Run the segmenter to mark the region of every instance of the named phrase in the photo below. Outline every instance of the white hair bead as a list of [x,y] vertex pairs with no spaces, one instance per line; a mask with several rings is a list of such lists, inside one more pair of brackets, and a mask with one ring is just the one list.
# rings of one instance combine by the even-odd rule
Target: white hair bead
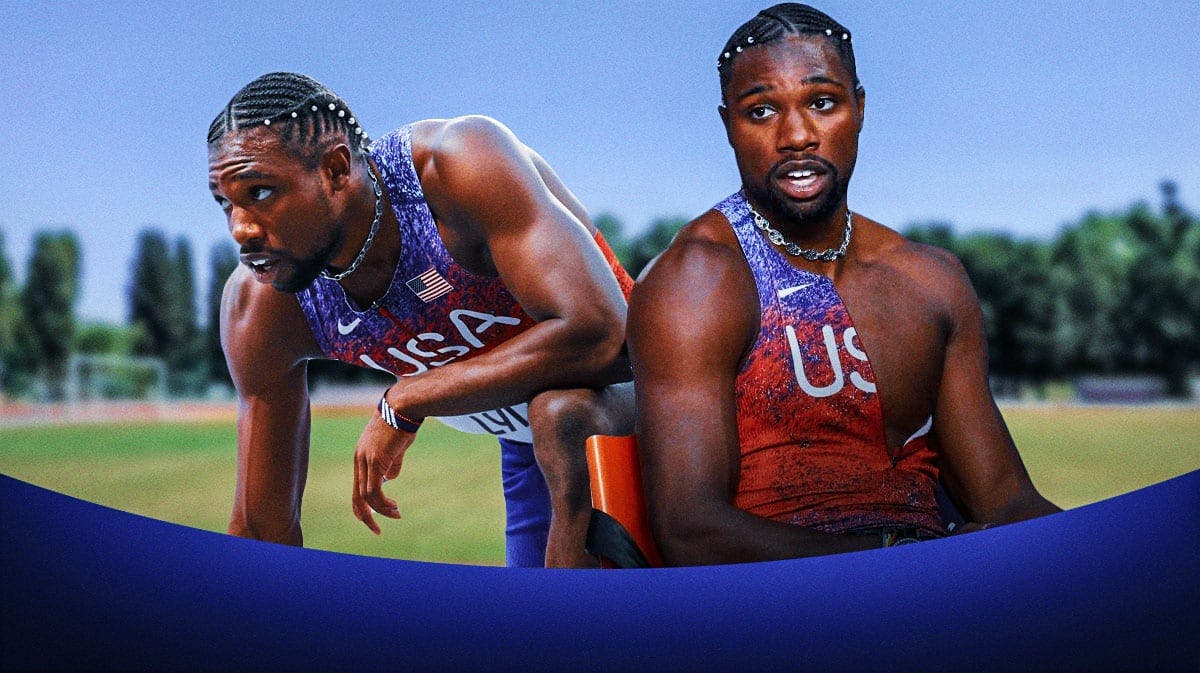
[[271,120],[270,119],[266,119],[263,121],[264,125],[270,126],[269,125],[271,124]]

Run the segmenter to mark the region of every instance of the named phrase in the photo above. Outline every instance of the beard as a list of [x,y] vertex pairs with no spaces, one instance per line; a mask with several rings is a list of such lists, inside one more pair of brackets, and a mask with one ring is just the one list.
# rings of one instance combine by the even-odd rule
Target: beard
[[328,265],[341,246],[343,237],[340,231],[332,232],[330,238],[323,247],[313,254],[305,257],[292,257],[285,263],[281,263],[272,285],[276,290],[294,294],[308,288]]
[[282,260],[272,286],[279,291],[294,294],[307,289],[321,273],[327,268],[334,257],[341,249],[345,241],[346,223],[334,216],[328,199],[323,193],[319,206],[318,220],[328,218],[331,222],[328,235],[323,243],[317,247],[316,251],[304,257],[287,255],[285,264]]
[[784,222],[774,223],[776,227],[785,226],[803,226],[831,217],[845,200],[850,175],[854,169],[852,164],[844,177],[837,167],[823,158],[806,156],[801,158],[819,162],[830,177],[831,187],[816,198],[805,202],[798,202],[788,197],[778,188],[776,179],[782,171],[781,166],[786,161],[781,161],[771,168],[764,183],[746,190],[757,201],[765,205],[774,213],[784,218]]
[[271,281],[272,287],[278,291],[294,294],[307,289],[320,274],[327,267],[342,244],[344,236],[340,228],[331,232],[328,239],[322,244],[316,252],[306,256],[296,256],[281,250],[268,250],[258,241],[243,245],[240,250],[243,255],[267,252],[275,257],[274,277]]

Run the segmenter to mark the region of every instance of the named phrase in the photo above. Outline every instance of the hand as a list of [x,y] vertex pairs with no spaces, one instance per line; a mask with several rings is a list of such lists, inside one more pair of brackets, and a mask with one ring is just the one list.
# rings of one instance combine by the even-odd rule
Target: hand
[[382,532],[373,516],[372,511],[386,517],[396,519],[401,518],[395,501],[385,497],[382,490],[383,481],[397,478],[400,471],[404,453],[415,439],[415,434],[392,428],[384,422],[377,411],[371,418],[359,439],[355,452],[354,471],[354,489],[352,495],[352,503],[355,516],[377,535]]

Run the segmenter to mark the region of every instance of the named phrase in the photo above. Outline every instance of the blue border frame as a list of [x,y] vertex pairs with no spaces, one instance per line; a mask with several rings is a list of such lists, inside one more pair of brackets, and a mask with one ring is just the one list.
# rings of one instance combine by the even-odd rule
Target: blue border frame
[[487,568],[363,557],[248,541],[117,511],[0,476],[0,669],[246,670],[609,671],[785,671],[1200,670],[1200,470],[1129,494],[1046,518],[918,545],[801,560],[700,568],[600,571]]

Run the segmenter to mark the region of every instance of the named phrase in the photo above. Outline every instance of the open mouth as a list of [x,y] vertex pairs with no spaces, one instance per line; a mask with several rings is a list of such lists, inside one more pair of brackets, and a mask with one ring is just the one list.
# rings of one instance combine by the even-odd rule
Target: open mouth
[[272,256],[251,254],[241,256],[242,263],[249,267],[258,280],[266,282],[268,280],[278,263],[278,259]]
[[785,195],[791,198],[799,200],[808,200],[819,196],[828,186],[830,182],[830,172],[819,162],[808,160],[804,161],[793,161],[785,163],[775,172],[777,184]]

